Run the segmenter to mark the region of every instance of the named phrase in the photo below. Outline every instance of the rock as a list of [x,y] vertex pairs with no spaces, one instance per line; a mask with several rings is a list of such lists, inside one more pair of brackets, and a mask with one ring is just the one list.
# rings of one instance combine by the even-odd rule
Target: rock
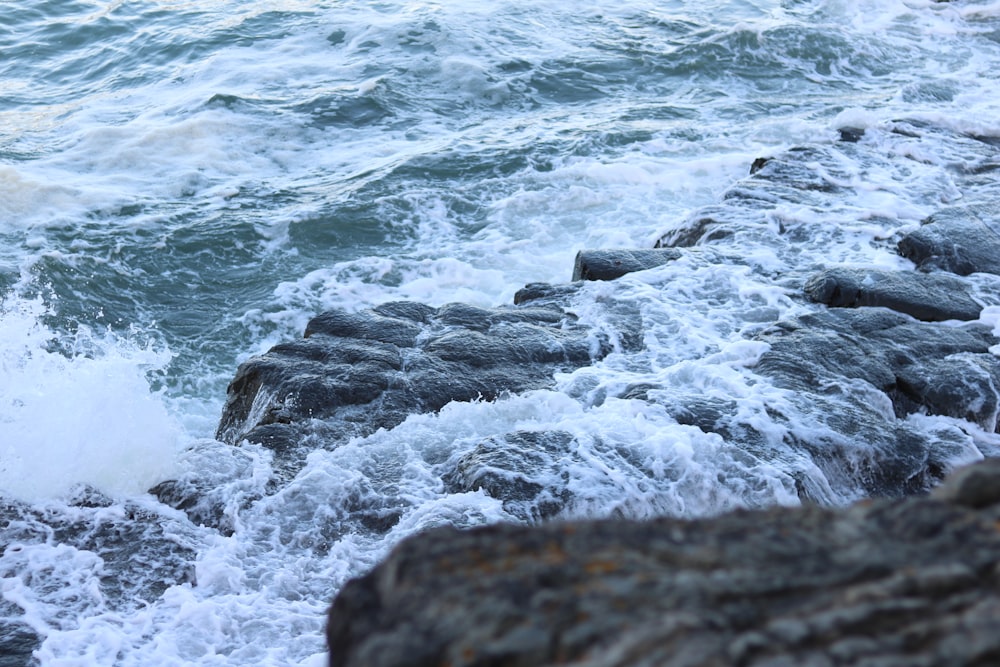
[[[343,586],[330,608],[327,630],[331,667],[534,666],[569,664],[591,667],[734,665],[742,666],[867,664],[919,666],[996,664],[1000,656],[1000,636],[995,630],[1000,611],[1000,534],[996,529],[1000,495],[975,492],[928,498],[870,501],[839,510],[811,507],[744,511],[692,522],[667,518],[644,522],[613,520],[546,524],[535,527],[499,525],[469,530],[435,529],[405,541],[370,573]],[[993,462],[965,474],[983,488],[1000,488],[1000,468]]]
[[580,285],[575,283],[571,284],[555,285],[544,283],[530,283],[515,293],[514,300],[514,305],[522,305],[532,301],[536,305],[556,305],[563,304],[568,299],[576,295],[580,289]]
[[988,459],[978,464],[962,468],[946,479],[944,483],[935,489],[932,493],[932,497],[943,501],[975,509],[979,509],[1000,503],[1000,459]]
[[[730,446],[737,447],[758,465],[773,465],[790,473],[801,501],[827,505],[837,503],[838,495],[862,492],[866,497],[895,497],[928,492],[956,462],[966,462],[982,456],[961,422],[927,421],[935,415],[970,421],[988,433],[997,431],[1000,408],[1000,360],[988,351],[997,341],[989,327],[975,322],[961,325],[922,322],[884,308],[831,309],[774,324],[754,338],[768,346],[752,369],[759,382],[770,384],[779,391],[767,390],[759,405],[749,405],[734,397],[692,392],[691,388],[643,383],[624,386],[617,397],[658,403],[676,421],[719,436]],[[806,462],[798,468],[792,461]]]
[[612,280],[631,272],[640,271],[657,267],[677,259],[681,256],[681,252],[671,248],[656,249],[580,250],[576,256],[572,280]]
[[839,137],[840,141],[852,143],[856,143],[864,137],[865,133],[865,128],[852,127],[848,126],[846,127],[842,127],[838,129]]
[[[131,501],[115,503],[90,487],[79,487],[67,504],[51,501],[36,506],[0,497],[0,578],[4,583],[4,595],[0,597],[0,665],[32,665],[32,652],[42,643],[45,627],[70,628],[80,620],[102,613],[126,618],[157,600],[169,587],[194,583],[195,539],[189,524]],[[54,591],[65,591],[54,599]]]
[[574,323],[574,317],[555,304],[534,302],[520,306],[485,309],[455,303],[435,309],[417,303],[390,303],[357,314],[331,310],[310,321],[304,339],[276,346],[267,353],[243,363],[229,387],[227,401],[216,437],[233,445],[245,439],[268,446],[287,459],[294,459],[305,429],[319,420],[323,445],[331,448],[348,438],[396,426],[411,414],[438,410],[451,401],[494,400],[500,396],[550,386],[553,373],[586,365],[612,350],[607,337]]
[[505,511],[524,522],[536,522],[552,517],[562,509],[568,500],[566,461],[572,458],[571,448],[574,439],[571,433],[520,431],[488,439],[480,443],[472,450],[463,455],[443,478],[449,491],[455,493],[483,490],[492,497],[503,501]]
[[[911,159],[917,171],[930,162],[944,172],[918,185],[924,190],[923,200],[984,202],[970,207],[983,225],[969,227],[974,234],[965,240],[971,255],[995,267],[997,235],[984,233],[984,227],[998,231],[995,214],[989,212],[1000,193],[996,176],[1000,163],[995,138],[970,136],[946,127],[913,120],[897,120],[880,127],[838,129],[840,141],[794,148],[772,156],[757,158],[750,167],[750,176],[733,184],[718,202],[695,210],[685,219],[674,222],[660,234],[655,247],[668,248],[712,245],[740,255],[763,250],[788,260],[788,269],[805,269],[796,260],[802,240],[829,246],[833,262],[853,261],[853,246],[866,236],[872,245],[879,246],[898,223],[889,218],[857,218],[858,208],[865,208],[870,189],[865,171],[856,171],[860,162],[872,171],[904,169]],[[948,248],[934,249],[941,241],[932,238],[930,254],[942,253],[947,258]],[[957,229],[949,243],[963,245],[962,231]],[[980,250],[973,246],[983,239],[988,244]]]
[[[773,250],[796,241],[794,231],[785,226],[781,216],[772,212],[790,205],[830,210],[850,191],[851,176],[843,172],[841,150],[852,150],[851,142],[842,142],[837,146],[796,147],[776,156],[757,158],[750,167],[749,176],[736,183],[723,194],[721,202],[700,208],[678,226],[662,234],[655,244],[655,248],[685,248],[696,246],[728,247],[732,255],[744,255],[749,243],[762,242]],[[824,235],[836,236],[839,232],[834,228],[823,229]],[[809,230],[810,236],[815,238],[816,230]]]
[[920,228],[905,236],[898,244],[899,253],[911,260],[921,269],[938,269],[962,275],[980,272],[1000,275],[1000,221],[991,207],[972,205],[945,209],[929,217]]
[[975,320],[979,318],[982,307],[972,296],[973,287],[965,280],[949,274],[869,269],[832,268],[815,275],[806,282],[804,290],[813,301],[836,307],[882,306],[926,321]]
[[833,309],[777,324],[758,338],[771,346],[756,365],[756,371],[774,379],[778,385],[809,393],[858,379],[888,396],[897,417],[920,412],[958,416],[980,424],[989,431],[996,431],[1000,383],[1000,361],[988,351],[997,341],[989,327],[978,323],[955,326],[918,322],[889,310],[872,308],[855,310]]

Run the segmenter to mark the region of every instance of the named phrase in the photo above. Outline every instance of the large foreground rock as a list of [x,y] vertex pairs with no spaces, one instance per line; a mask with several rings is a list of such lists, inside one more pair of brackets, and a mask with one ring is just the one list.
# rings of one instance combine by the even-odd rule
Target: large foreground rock
[[1000,665],[1000,530],[1000,466],[994,459],[956,476],[932,497],[868,502],[837,511],[812,507],[736,513],[699,521],[664,519],[647,522],[601,521],[546,525],[534,528],[500,525],[463,532],[447,528],[431,531],[405,542],[371,573],[344,586],[330,610],[328,634],[332,667],[486,667],[572,665],[593,667],[788,666],[880,665],[906,667]]

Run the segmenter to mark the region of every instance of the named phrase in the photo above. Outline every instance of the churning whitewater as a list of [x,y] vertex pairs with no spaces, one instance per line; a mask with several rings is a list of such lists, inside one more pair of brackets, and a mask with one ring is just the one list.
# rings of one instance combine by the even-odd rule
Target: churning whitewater
[[[834,477],[808,449],[784,448],[782,442],[827,438],[860,462],[870,455],[866,432],[844,440],[802,396],[756,372],[772,345],[769,326],[824,311],[800,294],[807,273],[831,265],[910,271],[895,243],[940,209],[969,203],[1000,211],[1000,188],[994,181],[1000,135],[1000,3],[983,0],[750,0],[491,3],[470,2],[29,0],[0,9],[0,665],[324,665],[324,611],[344,582],[369,570],[399,541],[428,527],[591,517],[705,516],[731,509],[811,501],[840,506],[872,491],[859,480]],[[398,301],[507,307],[526,283],[568,284],[579,249],[642,248],[683,236],[708,218],[723,219],[729,251],[699,253],[609,282],[587,282],[567,298],[574,324],[593,332],[593,362],[559,370],[540,388],[417,411],[394,425],[322,444],[334,421],[306,424],[293,466],[260,442],[215,440],[237,366],[279,344],[299,340],[313,316],[333,308],[353,314]],[[848,394],[890,419],[942,469],[1000,452],[985,394],[977,415],[895,414],[888,398],[857,381],[823,388],[831,406]],[[531,484],[561,493],[559,506],[522,506],[447,481],[478,447],[527,446],[556,432],[560,446],[529,456]],[[756,440],[704,431],[667,408],[694,397],[730,407]],[[778,158],[796,148],[814,184],[786,191],[746,180],[757,158]],[[970,275],[985,326],[1000,324],[1000,278]],[[739,197],[763,204],[719,215]],[[623,340],[623,322],[635,324],[636,340]]]

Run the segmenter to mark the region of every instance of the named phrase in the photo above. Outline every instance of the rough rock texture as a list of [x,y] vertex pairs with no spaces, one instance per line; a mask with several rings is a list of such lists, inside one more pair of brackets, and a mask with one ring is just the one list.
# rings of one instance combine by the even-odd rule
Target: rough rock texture
[[410,414],[435,411],[452,401],[491,400],[503,394],[545,387],[551,383],[553,373],[588,364],[611,350],[608,340],[577,324],[562,308],[547,303],[489,309],[454,303],[437,309],[413,302],[393,302],[359,313],[330,311],[317,316],[307,326],[304,339],[277,346],[241,365],[231,385],[216,437],[233,445],[245,439],[269,446],[281,453],[294,449],[311,420],[328,420],[321,438],[329,447],[347,438],[398,425]]
[[938,269],[962,275],[980,272],[985,273],[1000,274],[1000,216],[994,207],[973,205],[942,210],[929,217],[920,228],[904,237],[898,244],[900,254],[910,259],[922,269]]
[[[887,309],[832,309],[777,324],[759,337],[771,345],[755,368],[758,372],[778,380],[782,385],[803,391],[815,391],[837,379],[855,379],[865,381],[889,397],[897,416],[919,411],[965,417],[995,431],[1000,387],[1000,361],[987,350],[997,342],[989,327],[976,323],[955,327],[931,323],[921,323]],[[948,386],[955,392],[944,397],[936,392]]]
[[333,603],[327,624],[331,667],[456,667],[572,665],[593,667],[794,666],[876,665],[909,667],[1000,665],[1000,530],[1000,465],[993,459],[955,477],[930,498],[867,502],[836,511],[811,507],[734,513],[707,520],[603,521],[547,525],[534,528],[500,525],[466,531],[436,529],[404,542],[371,573],[346,585]]
[[816,302],[838,307],[855,307],[872,306],[889,308],[925,321],[974,320],[979,318],[982,307],[973,297],[973,288],[968,282],[956,276],[943,273],[925,273],[910,271],[893,271],[870,269],[832,268],[821,272],[808,280],[804,287],[806,294]]

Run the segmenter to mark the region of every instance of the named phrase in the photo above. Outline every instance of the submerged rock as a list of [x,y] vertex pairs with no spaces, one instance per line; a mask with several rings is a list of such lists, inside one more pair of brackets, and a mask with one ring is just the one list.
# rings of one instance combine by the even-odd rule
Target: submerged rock
[[0,604],[0,667],[22,667],[33,664],[32,660],[34,651],[40,646],[41,639],[31,628],[27,623],[15,619],[20,615],[13,609],[14,605],[5,602]]
[[465,531],[441,527],[406,541],[370,573],[345,585],[331,606],[327,631],[331,667],[534,666],[569,664],[593,667],[880,664],[919,667],[989,665],[1000,662],[1000,637],[994,629],[1000,613],[1000,533],[995,528],[1000,515],[1000,466],[991,461],[938,492],[937,497],[867,502],[837,511],[814,507],[743,511],[703,520],[591,521],[527,527],[499,525]]
[[[70,629],[83,618],[100,613],[128,614],[155,601],[171,586],[195,583],[195,549],[190,528],[175,518],[130,501],[115,502],[89,487],[81,487],[66,504],[52,502],[36,506],[0,497],[0,576],[5,594],[0,598],[0,665],[29,665],[33,652],[44,638],[45,628]],[[45,599],[62,590],[56,605]]]
[[444,475],[445,484],[451,492],[485,491],[488,495],[502,501],[505,511],[523,521],[535,522],[552,517],[562,510],[569,498],[567,463],[572,457],[573,435],[565,432],[546,432],[521,431],[487,439],[459,458],[453,469]]
[[979,318],[982,307],[974,298],[972,285],[960,278],[949,274],[867,269],[832,268],[815,275],[806,282],[804,290],[812,300],[836,307],[862,307],[866,306],[885,307],[925,321],[974,320]]
[[230,386],[217,438],[232,445],[247,439],[286,454],[295,448],[312,420],[326,420],[318,427],[323,446],[334,446],[347,438],[397,426],[410,414],[435,411],[452,401],[492,400],[504,395],[550,386],[553,373],[589,364],[612,350],[608,338],[578,324],[562,307],[549,303],[487,309],[453,303],[436,309],[418,303],[396,302],[358,313],[331,311],[318,316],[309,323],[303,340],[282,344],[242,364]]

